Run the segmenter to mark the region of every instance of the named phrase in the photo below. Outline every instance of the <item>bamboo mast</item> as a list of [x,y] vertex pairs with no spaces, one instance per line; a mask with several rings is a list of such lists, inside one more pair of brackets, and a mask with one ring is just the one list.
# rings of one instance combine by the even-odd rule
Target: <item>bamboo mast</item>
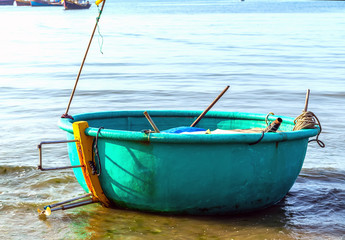
[[69,102],[65,112],[61,117],[62,118],[69,118],[73,119],[72,116],[68,115],[68,113],[73,97],[75,93],[76,88],[81,74],[85,61],[90,47],[96,30],[105,4],[106,0],[97,0],[96,3],[97,7],[102,1],[103,3],[99,12],[99,14],[97,18],[96,17],[96,22],[92,33],[86,50],[85,54],[80,67],[75,83],[74,87],[70,96]]

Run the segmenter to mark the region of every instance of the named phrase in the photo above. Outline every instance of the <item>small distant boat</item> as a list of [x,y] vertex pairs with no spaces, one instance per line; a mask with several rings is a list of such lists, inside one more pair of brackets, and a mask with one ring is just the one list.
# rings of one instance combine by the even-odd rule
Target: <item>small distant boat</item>
[[63,6],[63,3],[61,1],[57,0],[31,0],[31,6],[36,6],[34,7],[39,6]]
[[13,5],[14,1],[15,0],[0,0],[0,5]]
[[91,5],[89,2],[90,1],[86,1],[70,0],[65,0],[64,2],[64,6],[65,10],[72,10],[85,9],[89,9]]
[[16,1],[16,5],[19,6],[30,6],[31,5],[31,1],[29,0],[14,0]]

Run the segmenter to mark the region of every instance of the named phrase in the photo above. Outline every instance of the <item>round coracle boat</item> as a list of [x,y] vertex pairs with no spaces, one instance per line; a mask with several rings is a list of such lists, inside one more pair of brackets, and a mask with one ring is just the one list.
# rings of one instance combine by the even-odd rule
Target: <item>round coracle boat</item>
[[[74,169],[75,176],[86,192],[91,193],[104,205],[159,213],[207,215],[246,212],[264,208],[276,203],[284,197],[293,185],[302,167],[306,153],[309,138],[318,134],[319,128],[292,131],[295,124],[293,118],[281,116],[267,116],[263,114],[236,112],[208,112],[198,124],[198,131],[177,133],[168,130],[189,125],[200,115],[201,111],[188,111],[162,110],[160,111],[148,111],[152,119],[161,132],[152,132],[150,123],[145,117],[142,111],[118,111],[89,113],[74,115],[72,119],[62,118],[59,123],[60,128],[67,132],[68,140],[77,139],[77,143],[68,143],[69,157],[72,165],[86,164],[88,167]],[[263,132],[267,125],[265,120],[272,121],[278,117],[283,120],[278,132]]]

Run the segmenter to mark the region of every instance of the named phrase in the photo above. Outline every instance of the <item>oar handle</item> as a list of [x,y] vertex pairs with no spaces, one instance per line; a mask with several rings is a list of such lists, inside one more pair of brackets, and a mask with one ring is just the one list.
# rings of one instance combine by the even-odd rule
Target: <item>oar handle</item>
[[229,88],[231,86],[226,86],[226,87],[218,96],[202,113],[191,125],[190,127],[195,127],[196,125],[205,115],[215,104],[224,94]]
[[307,91],[305,103],[304,112],[307,112],[309,99],[310,89],[307,89]]
[[148,111],[144,111],[144,113],[143,113],[151,125],[154,129],[156,133],[160,133],[159,129],[157,127],[153,121],[150,116],[147,112]]

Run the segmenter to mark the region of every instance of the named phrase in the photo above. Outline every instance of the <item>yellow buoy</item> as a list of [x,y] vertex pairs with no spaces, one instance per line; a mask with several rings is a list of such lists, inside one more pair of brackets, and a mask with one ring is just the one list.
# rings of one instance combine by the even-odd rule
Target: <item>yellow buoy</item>
[[49,216],[50,214],[51,216],[51,208],[49,207],[48,206],[45,210],[45,215]]

